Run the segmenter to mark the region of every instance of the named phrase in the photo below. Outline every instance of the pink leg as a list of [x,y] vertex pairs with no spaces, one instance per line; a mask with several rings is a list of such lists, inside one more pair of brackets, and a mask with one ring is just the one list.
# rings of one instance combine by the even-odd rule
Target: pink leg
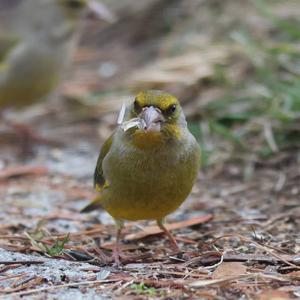
[[119,266],[121,265],[120,259],[121,255],[120,243],[121,239],[121,233],[123,226],[123,222],[118,220],[114,220],[116,221],[117,229],[116,242],[113,251],[113,257],[116,265]]
[[178,245],[174,237],[170,232],[163,224],[162,220],[157,220],[157,224],[165,234],[168,238],[171,244],[171,247],[173,251],[179,252],[180,250]]

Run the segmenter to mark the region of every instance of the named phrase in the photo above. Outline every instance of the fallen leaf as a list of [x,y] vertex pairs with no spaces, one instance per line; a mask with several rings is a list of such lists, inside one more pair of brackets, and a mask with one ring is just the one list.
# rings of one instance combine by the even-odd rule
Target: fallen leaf
[[239,253],[238,253],[228,253],[224,254],[224,261],[230,262],[245,262],[249,261],[265,263],[272,265],[274,265],[280,262],[282,262],[282,258],[283,259],[288,262],[295,263],[295,256],[292,255],[282,254],[280,256],[281,259],[274,257],[271,256],[267,254],[264,255],[260,254]]
[[286,300],[291,299],[288,293],[283,291],[275,290],[265,290],[260,294],[258,299],[261,300],[271,300],[269,299],[276,300]]
[[232,276],[236,276],[243,275],[247,274],[247,268],[243,263],[239,262],[224,262],[220,265],[219,265],[213,273],[212,276],[213,279],[224,278]]
[[[228,276],[224,278],[216,279],[200,280],[194,281],[189,284],[190,287],[199,288],[212,285],[219,284],[223,284],[227,282],[234,281],[238,281],[242,279],[258,278],[269,279],[284,282],[288,282],[291,280],[287,277],[281,276],[277,276],[260,273],[247,273],[249,274],[245,274],[233,276]],[[270,298],[268,299],[272,299],[274,298]]]
[[190,287],[199,288],[216,284],[221,284],[227,282],[233,281],[234,280],[238,280],[244,278],[248,278],[255,277],[255,274],[245,274],[247,275],[231,276],[227,278],[217,279],[198,280],[190,283],[189,285]]
[[[201,216],[186,220],[169,224],[166,224],[165,227],[169,230],[173,230],[192,226],[197,225],[208,222],[209,221],[213,218],[213,215],[209,214],[207,215]],[[163,233],[163,232],[158,226],[154,225],[155,226],[150,226],[143,228],[143,231],[140,231],[136,233],[128,234],[126,235],[124,239],[128,241],[136,240],[144,238],[148,236]]]
[[47,174],[48,170],[47,168],[40,166],[15,166],[13,167],[9,167],[4,169],[0,171],[0,180],[4,180],[9,179],[15,177],[27,176],[32,175],[42,175]]

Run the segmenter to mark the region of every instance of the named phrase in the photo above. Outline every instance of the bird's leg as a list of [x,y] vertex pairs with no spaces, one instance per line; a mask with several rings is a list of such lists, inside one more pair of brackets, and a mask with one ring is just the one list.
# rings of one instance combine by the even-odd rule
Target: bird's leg
[[171,247],[173,251],[177,252],[181,251],[180,250],[175,238],[174,237],[170,232],[163,224],[163,220],[157,220],[157,224],[159,227],[165,234],[168,238],[171,244]]
[[124,222],[121,220],[115,220],[117,229],[116,242],[113,251],[113,256],[115,263],[115,264],[119,266],[121,263],[120,264],[121,250],[120,248],[121,232],[124,225]]

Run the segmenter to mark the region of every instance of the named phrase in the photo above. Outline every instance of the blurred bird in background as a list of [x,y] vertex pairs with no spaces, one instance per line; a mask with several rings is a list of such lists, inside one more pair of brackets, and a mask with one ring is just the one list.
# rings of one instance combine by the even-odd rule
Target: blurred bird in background
[[1,26],[0,33],[0,114],[5,109],[21,109],[46,98],[49,93],[53,91],[59,82],[62,72],[69,63],[80,34],[80,29],[85,15],[89,8],[102,18],[108,21],[113,21],[113,15],[101,4],[93,0],[16,0],[10,1],[2,0],[0,6],[2,13],[3,19],[2,23],[7,22],[6,31],[5,26]]

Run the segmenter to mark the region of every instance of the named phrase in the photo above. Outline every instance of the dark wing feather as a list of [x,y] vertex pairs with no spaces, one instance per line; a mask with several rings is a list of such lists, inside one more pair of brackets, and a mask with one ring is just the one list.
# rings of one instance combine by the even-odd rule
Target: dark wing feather
[[[112,143],[112,139],[113,135],[111,135],[105,142],[102,147],[98,158],[95,170],[94,177],[94,187],[99,191],[105,186],[106,182],[103,172],[102,166],[103,160],[109,151]],[[101,208],[101,192],[94,200],[81,210],[81,213],[85,213],[88,212]]]
[[105,142],[102,147],[98,158],[94,174],[94,187],[97,188],[101,188],[103,187],[105,183],[105,179],[102,166],[103,160],[109,151],[112,144],[112,140],[113,136],[112,134]]

